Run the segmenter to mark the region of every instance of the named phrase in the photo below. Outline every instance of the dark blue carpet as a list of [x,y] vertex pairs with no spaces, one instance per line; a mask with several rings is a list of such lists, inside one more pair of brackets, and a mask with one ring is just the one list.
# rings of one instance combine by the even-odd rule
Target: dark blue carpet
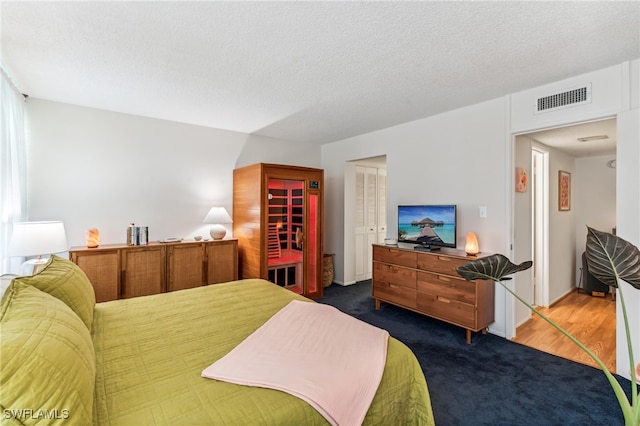
[[[375,311],[369,280],[353,285],[344,287],[335,284],[324,289],[324,297],[316,301],[334,306],[342,311],[373,325],[386,329],[392,336],[406,344],[418,358],[426,378],[437,425],[624,425],[624,420],[619,405],[607,379],[600,370],[545,353],[490,334],[473,333],[472,345],[466,345],[464,329],[385,303],[379,311]],[[630,381],[616,375],[628,395],[631,387]]]

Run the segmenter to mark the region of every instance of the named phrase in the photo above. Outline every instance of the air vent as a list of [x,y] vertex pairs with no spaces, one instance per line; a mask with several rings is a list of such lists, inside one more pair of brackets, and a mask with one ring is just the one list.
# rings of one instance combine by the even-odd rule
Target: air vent
[[541,113],[579,105],[591,102],[591,84],[587,84],[587,85],[574,89],[559,93],[537,98],[535,106],[535,113]]

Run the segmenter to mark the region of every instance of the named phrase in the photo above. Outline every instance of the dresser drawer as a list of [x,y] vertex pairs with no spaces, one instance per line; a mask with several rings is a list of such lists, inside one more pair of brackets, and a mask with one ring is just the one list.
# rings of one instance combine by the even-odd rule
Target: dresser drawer
[[382,263],[374,262],[373,267],[373,279],[379,281],[385,282],[408,288],[415,290],[416,288],[416,270]]
[[412,268],[416,268],[417,264],[417,253],[405,250],[401,250],[396,248],[392,248],[377,246],[373,245],[373,261],[388,263],[400,266],[404,266]]
[[443,297],[461,302],[475,305],[477,300],[476,291],[476,283],[459,278],[455,278],[450,276],[423,272],[418,272],[417,277],[417,291]]
[[417,309],[426,312],[430,315],[458,325],[471,329],[476,330],[475,309],[475,305],[460,302],[440,295],[436,295],[428,293],[417,293]]
[[372,285],[372,289],[373,297],[384,301],[414,309],[416,308],[416,291],[406,287],[386,282],[378,281],[374,279]]
[[459,275],[455,269],[465,264],[472,260],[470,257],[469,259],[463,258],[458,258],[444,255],[421,253],[418,257],[418,269],[445,274],[458,277]]

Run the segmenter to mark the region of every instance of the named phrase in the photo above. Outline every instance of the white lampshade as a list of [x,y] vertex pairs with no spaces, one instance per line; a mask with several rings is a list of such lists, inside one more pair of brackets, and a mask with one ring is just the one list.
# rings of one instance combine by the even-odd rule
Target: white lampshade
[[38,259],[29,260],[22,265],[22,274],[33,274],[38,272],[43,267],[46,262],[40,256],[67,251],[68,247],[63,221],[43,221],[41,222],[19,222],[14,224],[9,247],[9,254],[12,256],[20,256],[25,257],[38,256]]
[[213,239],[222,239],[225,237],[227,230],[222,224],[229,224],[233,222],[230,216],[224,207],[212,207],[204,219],[203,223],[214,224],[210,230],[210,234]]

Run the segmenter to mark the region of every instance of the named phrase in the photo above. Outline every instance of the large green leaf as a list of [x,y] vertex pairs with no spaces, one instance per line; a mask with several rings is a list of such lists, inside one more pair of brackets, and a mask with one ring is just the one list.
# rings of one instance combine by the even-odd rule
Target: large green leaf
[[586,255],[589,272],[604,283],[611,286],[618,287],[618,283],[617,278],[624,280],[637,289],[640,289],[640,251],[637,247],[625,240],[612,234],[600,231],[587,227],[588,231],[586,247]]
[[505,276],[510,275],[516,272],[526,270],[532,266],[532,261],[526,261],[518,265],[514,264],[507,258],[503,255],[499,254],[495,254],[489,256],[480,258],[469,262],[455,269],[459,275],[468,280],[483,279],[487,279],[495,281],[499,281],[506,280]]

